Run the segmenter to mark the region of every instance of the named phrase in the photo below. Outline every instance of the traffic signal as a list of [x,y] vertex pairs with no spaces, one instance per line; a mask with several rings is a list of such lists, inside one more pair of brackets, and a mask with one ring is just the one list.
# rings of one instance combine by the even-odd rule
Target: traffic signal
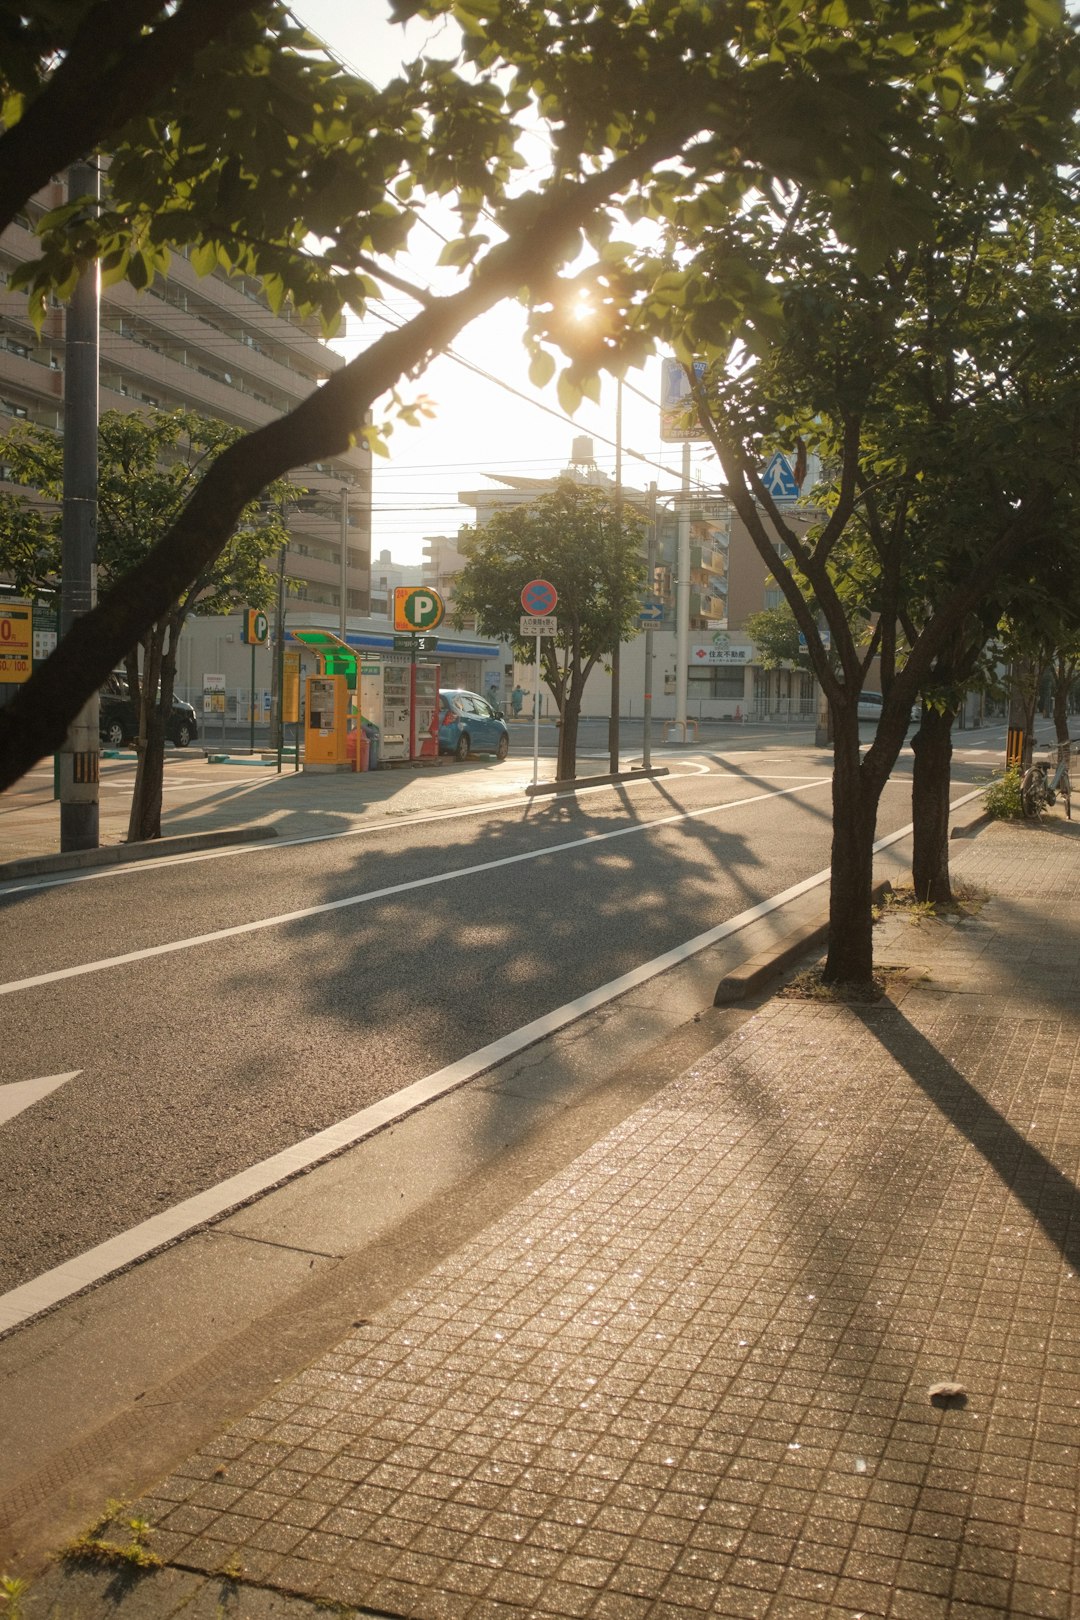
[[244,644],[257,645],[266,644],[268,637],[268,621],[266,613],[261,610],[248,608],[244,610],[242,622],[242,640]]

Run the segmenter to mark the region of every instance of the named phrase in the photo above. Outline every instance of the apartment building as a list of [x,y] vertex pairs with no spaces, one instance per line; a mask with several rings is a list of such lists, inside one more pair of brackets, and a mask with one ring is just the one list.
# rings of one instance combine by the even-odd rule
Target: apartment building
[[[185,256],[174,256],[168,275],[140,294],[125,283],[102,290],[99,409],[131,411],[186,408],[250,430],[285,413],[346,362],[319,339],[317,322],[271,312],[256,282],[219,273],[198,277]],[[307,491],[289,518],[291,537],[286,560],[291,599],[315,609],[340,613],[343,579],[347,614],[362,616],[370,612],[371,453],[359,448],[293,472],[292,480]],[[20,419],[63,431],[64,310],[58,303],[49,311],[40,340],[27,319],[25,297],[8,286],[11,269],[37,254],[32,228],[36,217],[66,200],[63,182],[54,180],[0,238],[0,432]]]

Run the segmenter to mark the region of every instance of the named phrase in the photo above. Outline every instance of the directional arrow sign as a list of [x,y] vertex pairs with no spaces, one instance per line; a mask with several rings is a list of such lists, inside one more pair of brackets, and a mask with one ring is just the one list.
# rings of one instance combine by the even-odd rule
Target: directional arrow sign
[[5,1123],[82,1072],[77,1070],[61,1074],[31,1080],[0,1085],[0,1124]]
[[646,625],[659,623],[663,619],[664,613],[663,603],[659,599],[650,598],[643,600],[640,607],[638,617],[639,624]]

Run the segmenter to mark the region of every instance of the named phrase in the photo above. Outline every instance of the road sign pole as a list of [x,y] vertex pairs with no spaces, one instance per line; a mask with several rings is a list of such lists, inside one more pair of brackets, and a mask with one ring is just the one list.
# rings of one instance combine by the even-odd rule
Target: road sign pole
[[541,637],[538,633],[535,641],[533,734],[533,787],[537,787],[538,777],[540,676]]
[[251,673],[249,699],[249,751],[253,757],[255,750],[255,707],[254,703],[256,670],[256,645],[253,640],[251,648]]
[[545,634],[556,635],[558,621],[552,616],[558,600],[558,592],[551,582],[536,578],[524,586],[519,597],[525,616],[519,620],[519,634],[523,637],[530,632],[535,635],[533,736],[533,787],[538,786],[540,681],[541,638]]

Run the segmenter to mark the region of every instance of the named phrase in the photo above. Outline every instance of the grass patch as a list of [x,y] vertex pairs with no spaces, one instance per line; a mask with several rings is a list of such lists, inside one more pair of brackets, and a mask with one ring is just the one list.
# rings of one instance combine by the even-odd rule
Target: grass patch
[[124,1518],[125,1503],[110,1501],[99,1519],[63,1549],[63,1556],[69,1560],[102,1566],[144,1569],[161,1567],[162,1561],[149,1545],[152,1528],[146,1521],[137,1517]]
[[23,1613],[22,1600],[28,1589],[28,1583],[24,1580],[6,1575],[0,1575],[0,1615],[6,1620],[22,1620]]
[[900,914],[916,922],[931,920],[960,921],[975,917],[990,898],[989,892],[961,879],[952,883],[952,900],[947,902],[935,902],[918,899],[911,885],[895,887],[886,893],[880,915]]

